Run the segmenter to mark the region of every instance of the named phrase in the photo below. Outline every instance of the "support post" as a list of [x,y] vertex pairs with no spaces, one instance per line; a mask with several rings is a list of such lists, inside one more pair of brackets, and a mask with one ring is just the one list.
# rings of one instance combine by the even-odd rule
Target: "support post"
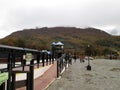
[[45,62],[45,55],[43,51],[42,56],[42,63],[43,65],[42,65],[44,68],[44,62],[45,64],[44,60]]
[[46,54],[46,65],[48,65],[48,54]]
[[8,54],[8,67],[7,65],[8,71],[8,75],[7,86],[7,90],[11,90],[11,82],[12,70],[12,54],[11,56],[12,51],[11,50]]
[[5,84],[4,82],[1,86],[0,84],[0,90],[5,90]]
[[30,90],[34,90],[34,68],[33,63],[34,65],[34,60],[30,61]]
[[40,53],[38,53],[37,56],[37,68],[39,68],[40,58]]
[[49,55],[49,62],[51,65],[51,55]]
[[30,85],[31,87],[30,82],[30,72],[27,72],[27,83],[26,90],[30,90]]
[[57,58],[57,79],[59,76],[59,60]]
[[12,90],[15,90],[16,84],[15,86],[16,82],[15,84],[16,80],[16,73],[12,73]]

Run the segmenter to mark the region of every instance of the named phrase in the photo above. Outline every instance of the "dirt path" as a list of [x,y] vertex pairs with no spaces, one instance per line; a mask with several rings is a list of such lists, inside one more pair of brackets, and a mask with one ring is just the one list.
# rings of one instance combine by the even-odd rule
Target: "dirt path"
[[78,59],[77,62],[73,62],[73,66],[72,64],[63,74],[61,79],[57,79],[45,90],[120,90],[120,60],[112,60],[96,59],[98,60],[94,60],[90,61],[91,67],[92,65],[92,70],[87,72],[86,67],[88,63],[86,60],[85,63],[80,63]]

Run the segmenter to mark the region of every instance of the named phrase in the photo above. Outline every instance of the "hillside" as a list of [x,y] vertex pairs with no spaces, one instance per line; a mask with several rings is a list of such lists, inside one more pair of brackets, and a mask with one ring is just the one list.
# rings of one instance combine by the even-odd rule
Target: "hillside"
[[85,46],[87,46],[89,44],[93,46],[98,49],[98,47],[104,49],[102,48],[109,47],[105,45],[106,39],[111,45],[111,42],[114,46],[114,44],[118,45],[117,47],[113,46],[108,46],[112,48],[114,47],[115,48],[119,47],[120,43],[120,41],[116,42],[115,41],[115,40],[120,38],[120,37],[111,36],[111,35],[101,30],[93,28],[84,28],[86,29],[71,27],[52,27],[50,28],[46,27],[42,27],[44,28],[28,29],[23,29],[25,30],[15,32],[8,36],[0,40],[1,44],[5,44],[14,46],[25,47],[39,49],[46,49],[50,50],[50,46],[52,42],[55,42],[60,41],[64,43],[66,49],[72,48],[79,51],[81,50],[82,52],[85,48]]

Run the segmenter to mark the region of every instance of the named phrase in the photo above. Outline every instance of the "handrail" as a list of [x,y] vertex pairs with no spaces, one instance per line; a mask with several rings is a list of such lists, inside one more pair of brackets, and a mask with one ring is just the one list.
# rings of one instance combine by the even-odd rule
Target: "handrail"
[[11,46],[5,45],[1,45],[0,43],[0,48],[12,50],[18,50],[23,51],[36,52],[41,52],[39,50],[26,48],[20,47]]
[[67,57],[66,59],[66,54],[64,54],[59,58],[57,60],[57,77],[59,78],[62,73],[67,67],[70,63],[68,62],[70,61]]
[[[17,47],[5,45],[1,45],[0,43],[0,47],[1,53],[0,51],[1,57],[0,55],[1,61],[1,65],[2,63],[2,62],[8,65],[7,66],[7,67],[0,69],[0,71],[1,73],[6,72],[8,72],[8,77],[7,84],[6,86],[7,90],[12,90],[10,89],[15,90],[11,88],[15,88],[14,85],[11,84],[11,77],[13,78],[12,81],[13,84],[15,84],[15,82],[14,78],[15,78],[12,72],[16,71],[12,69],[18,68],[21,67],[22,67],[21,73],[22,72],[26,71],[25,70],[25,67],[28,66],[29,66],[29,70],[30,74],[29,77],[30,75],[29,81],[30,79],[30,84],[27,85],[27,87],[30,87],[29,90],[33,90],[34,86],[33,87],[34,83],[34,66],[36,65],[38,69],[40,67],[38,66],[42,64],[42,66],[50,64],[53,64],[50,62],[54,62],[54,61],[51,56],[51,54],[41,52],[41,51],[34,49],[25,48],[21,47]],[[27,57],[31,59],[29,62],[31,63],[27,64],[25,59],[27,58]],[[26,54],[27,53],[31,53],[32,56],[29,55],[28,57]],[[16,62],[21,62],[21,64],[16,64]],[[48,62],[48,58],[49,56],[49,60]],[[37,62],[34,62],[35,61]]]
[[0,45],[0,48],[8,49],[21,50],[25,50],[23,48],[19,47],[10,46],[6,45]]

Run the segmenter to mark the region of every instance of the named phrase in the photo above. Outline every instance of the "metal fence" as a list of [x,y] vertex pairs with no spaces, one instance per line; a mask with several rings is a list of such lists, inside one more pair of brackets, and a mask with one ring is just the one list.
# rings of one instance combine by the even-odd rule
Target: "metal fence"
[[[15,47],[3,45],[0,45],[0,90],[15,90],[17,88],[21,87],[26,86],[26,90],[34,90],[34,66],[37,66],[38,69],[40,65],[43,66],[54,63],[54,58],[49,54],[45,52],[42,52],[38,50],[25,48]],[[20,81],[16,83],[16,79],[15,81],[16,75],[18,73],[26,73],[26,77],[27,79],[23,81]],[[8,74],[7,78],[4,78],[6,77],[1,74],[5,74],[3,73],[8,73],[7,76]],[[27,70],[25,69],[26,67],[30,69]],[[17,70],[15,69],[18,68]],[[21,68],[23,69],[20,69]]]
[[64,71],[65,70],[68,68],[69,64],[72,64],[72,59],[70,55],[68,54],[64,54],[59,58],[57,60],[57,77],[60,77]]

